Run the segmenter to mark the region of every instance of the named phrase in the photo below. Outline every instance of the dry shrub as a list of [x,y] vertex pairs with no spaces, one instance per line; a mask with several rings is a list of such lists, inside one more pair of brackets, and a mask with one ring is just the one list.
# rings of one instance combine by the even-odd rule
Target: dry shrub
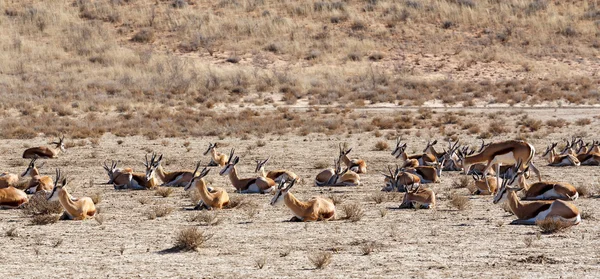
[[460,211],[467,209],[470,205],[470,201],[468,197],[456,194],[457,193],[452,193],[450,196],[450,205]]
[[376,242],[374,241],[366,241],[361,247],[362,256],[363,255],[369,255],[376,250],[378,246]]
[[383,193],[382,192],[378,192],[369,196],[368,200],[371,201],[375,202],[377,204],[381,204],[381,203],[386,201],[387,200],[387,196]]
[[496,136],[502,135],[509,132],[509,131],[508,127],[507,129],[504,122],[500,121],[493,121],[488,127],[488,132],[493,135]]
[[174,189],[169,187],[158,187],[155,192],[155,195],[163,197],[167,197],[171,195],[174,191]]
[[29,202],[24,205],[24,210],[23,212],[27,215],[33,216],[38,215],[48,215],[59,214],[63,212],[62,205],[58,202],[48,201],[44,193],[43,192],[39,192],[29,199]]
[[456,189],[464,188],[468,188],[473,182],[472,178],[468,176],[461,176],[457,179],[455,179],[452,183],[452,187]]
[[579,196],[584,197],[589,197],[593,195],[593,191],[591,190],[589,186],[585,185],[579,185],[576,189],[579,195]]
[[564,231],[569,228],[572,224],[568,222],[563,221],[559,219],[549,218],[540,221],[536,221],[536,225],[540,228],[541,233],[546,234],[550,234]]
[[31,221],[32,225],[46,225],[48,224],[55,223],[59,220],[60,216],[61,215],[53,214],[39,214],[41,215],[36,215],[32,216]]
[[558,119],[554,119],[548,120],[546,121],[546,125],[554,128],[561,128],[567,125],[569,123],[565,120],[560,118]]
[[203,211],[193,216],[188,220],[191,222],[199,222],[201,225],[206,226],[215,226],[221,223],[222,220],[217,216],[216,212]]
[[575,124],[579,126],[586,126],[591,124],[592,122],[592,120],[588,118],[582,118],[577,120],[576,120]]
[[541,120],[538,120],[530,118],[525,118],[519,122],[519,125],[521,125],[529,129],[529,131],[533,132],[537,131],[541,128],[543,124]]
[[526,248],[530,248],[531,247],[533,243],[536,239],[534,236],[528,236],[523,239],[524,245],[525,243]]
[[247,206],[244,211],[245,215],[249,218],[252,219],[261,212],[257,206]]
[[154,31],[150,29],[143,29],[139,31],[130,39],[135,42],[144,43],[148,43],[153,41],[154,39]]
[[255,205],[253,203],[253,202],[248,199],[244,196],[232,196],[227,206],[223,207],[226,209],[243,208]]
[[335,206],[339,205],[344,202],[345,198],[345,196],[340,195],[336,195],[330,194],[328,198],[332,201]]
[[96,216],[94,218],[100,226],[101,225],[104,223],[104,222],[106,218],[105,219],[104,215],[96,214]]
[[309,261],[310,261],[315,268],[316,269],[322,269],[329,265],[331,262],[332,258],[332,254],[331,252],[323,251],[318,251],[320,252],[315,252],[308,256]]
[[137,200],[139,201],[141,205],[144,205],[152,203],[152,199],[148,197],[142,197]]
[[388,209],[384,207],[385,208],[380,208],[379,211],[381,218],[385,217],[389,212],[389,210]]
[[315,170],[316,169],[324,169],[328,167],[330,165],[327,162],[323,161],[319,161],[315,162],[313,166]]
[[378,141],[375,145],[375,150],[378,151],[384,151],[389,149],[389,144],[385,141]]
[[364,210],[361,204],[356,202],[357,203],[346,204],[342,206],[342,210],[344,214],[345,215],[341,218],[344,220],[349,220],[353,222],[356,222],[361,220],[364,215]]
[[596,219],[593,214],[588,211],[580,211],[580,215],[581,219],[588,220],[594,220]]
[[93,193],[90,197],[95,205],[99,204],[102,200],[102,194],[100,192],[97,192]]
[[176,237],[175,244],[173,248],[174,250],[183,251],[194,251],[201,247],[207,241],[212,237],[212,235],[200,230],[196,227],[189,227],[191,228],[186,228],[179,231]]
[[166,205],[157,205],[159,206],[155,206],[148,211],[146,215],[147,215],[148,219],[152,220],[158,218],[166,216],[173,212],[174,208],[170,206]]

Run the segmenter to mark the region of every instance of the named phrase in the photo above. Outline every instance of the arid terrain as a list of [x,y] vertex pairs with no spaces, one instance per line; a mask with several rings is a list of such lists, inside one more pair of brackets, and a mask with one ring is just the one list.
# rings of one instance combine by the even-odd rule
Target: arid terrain
[[[40,173],[52,176],[58,167],[69,177],[68,191],[76,197],[89,196],[99,200],[97,218],[84,221],[58,221],[33,217],[26,209],[0,210],[1,275],[10,278],[97,278],[101,277],[184,278],[451,278],[600,278],[598,198],[600,194],[599,167],[548,167],[540,155],[553,141],[563,148],[566,139],[579,136],[588,142],[598,140],[600,116],[600,7],[596,1],[496,0],[372,0],[312,1],[250,0],[0,0],[0,172],[23,173],[30,160],[20,158],[24,149],[47,144],[65,134],[67,152],[46,163]],[[380,193],[386,168],[399,163],[390,154],[398,137],[408,143],[408,154],[421,153],[428,140],[437,139],[440,150],[451,139],[477,148],[481,143],[512,139],[527,140],[537,148],[536,159],[544,179],[571,182],[582,194],[574,203],[582,210],[583,222],[578,226],[550,234],[540,234],[540,227],[508,225],[515,217],[487,197],[470,195],[457,172],[443,172],[441,183],[429,185],[437,193],[438,206],[431,210],[398,210],[402,193]],[[302,200],[317,195],[336,199],[339,220],[308,223],[287,222],[293,215],[285,206],[270,207],[271,195],[241,195],[213,168],[207,177],[209,185],[226,189],[236,207],[203,213],[192,210],[197,195],[179,188],[142,191],[115,191],[101,165],[106,160],[120,160],[120,166],[142,171],[144,156],[155,152],[163,154],[165,170],[193,169],[198,160],[208,164],[209,156],[201,156],[211,142],[218,142],[222,153],[235,148],[242,159],[238,167],[243,177],[254,176],[255,160],[271,157],[267,170],[283,168],[295,171],[303,180],[291,191]],[[340,142],[354,148],[350,157],[364,159],[369,166],[358,187],[314,188],[313,179],[320,170],[333,164]],[[180,232],[195,227],[206,236],[197,251],[188,252],[172,250]],[[329,264],[317,269],[319,255],[330,255]],[[345,219],[347,209],[363,210],[352,220]],[[460,209],[454,201],[456,197],[468,199]],[[24,187],[28,179],[20,178],[19,187]]]
[[[3,274],[14,278],[61,277],[124,277],[263,278],[302,277],[325,278],[362,277],[377,278],[420,277],[430,278],[451,277],[543,278],[547,277],[594,278],[598,276],[600,255],[596,248],[599,244],[598,207],[595,196],[600,188],[597,167],[548,167],[538,155],[535,159],[544,179],[572,182],[576,187],[587,186],[588,195],[573,202],[584,212],[584,219],[580,225],[555,234],[540,234],[537,226],[508,225],[515,217],[505,212],[502,206],[492,204],[491,197],[470,196],[465,188],[457,189],[452,185],[461,176],[456,172],[443,172],[441,184],[431,184],[438,197],[438,208],[430,210],[397,210],[402,194],[380,192],[386,167],[398,163],[390,154],[390,149],[375,151],[376,142],[384,141],[392,145],[396,141],[374,136],[371,132],[343,136],[331,135],[284,136],[268,135],[261,137],[237,138],[191,137],[182,139],[148,140],[141,137],[116,137],[108,134],[93,143],[83,140],[56,159],[47,161],[41,173],[54,176],[54,168],[61,168],[70,179],[68,188],[75,197],[100,193],[100,221],[65,221],[44,225],[31,225],[31,218],[16,209],[0,211],[0,232],[14,231],[1,237]],[[292,190],[301,200],[316,195],[335,197],[341,201],[337,206],[339,217],[344,218],[343,205],[353,205],[364,209],[364,216],[355,222],[348,220],[305,223],[287,222],[292,215],[288,208],[269,206],[270,195],[244,195],[247,205],[208,213],[210,225],[203,219],[192,220],[199,212],[190,210],[194,204],[181,187],[167,197],[158,196],[155,191],[115,191],[111,185],[100,185],[108,180],[100,164],[106,159],[120,159],[122,165],[142,170],[143,155],[154,151],[165,155],[166,170],[192,169],[198,159],[207,164],[209,157],[200,155],[213,140],[222,143],[221,152],[235,147],[241,158],[240,171],[243,177],[254,175],[254,160],[272,156],[267,169],[284,168],[297,172],[303,181]],[[337,188],[312,186],[319,165],[330,165],[340,142],[346,142],[354,148],[351,155],[368,161],[368,173],[361,176],[362,186]],[[0,147],[0,169],[17,173],[23,172],[29,160],[19,158],[25,146],[46,143],[44,139],[37,138],[32,140],[2,140]],[[180,229],[194,226],[212,236],[196,252],[169,252]],[[595,115],[595,110],[526,110],[540,118],[564,117],[570,120]],[[581,128],[562,128],[546,138],[530,140],[540,152],[553,139],[558,141]],[[218,169],[212,169],[207,179],[210,185],[225,188],[234,199],[239,198],[227,178],[218,175]],[[308,258],[323,251],[332,253],[331,264],[323,269],[315,269]],[[459,211],[448,202],[452,193],[469,197],[468,208]],[[428,138],[405,135],[411,152],[420,152]],[[171,214],[153,219],[148,216],[157,207],[172,207]],[[479,145],[475,137],[460,135],[460,140],[467,144]],[[592,136],[598,133],[595,119],[585,130]]]

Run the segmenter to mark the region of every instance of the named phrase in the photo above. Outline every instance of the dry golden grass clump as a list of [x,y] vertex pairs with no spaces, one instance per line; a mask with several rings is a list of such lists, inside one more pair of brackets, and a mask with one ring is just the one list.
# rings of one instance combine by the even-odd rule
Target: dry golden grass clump
[[163,205],[158,205],[153,207],[149,210],[147,211],[146,215],[149,220],[152,220],[157,218],[164,217],[168,215],[174,211],[174,207],[166,205],[162,204]]
[[357,203],[344,204],[341,208],[344,215],[341,219],[345,220],[349,220],[352,222],[356,222],[361,220],[365,213],[363,208],[361,204],[356,202]]
[[330,264],[331,264],[332,258],[332,253],[327,251],[322,251],[318,252],[315,252],[308,256],[308,258],[311,263],[315,268],[316,269],[322,269],[326,267]]
[[26,215],[34,216],[41,215],[54,215],[62,213],[63,209],[62,205],[58,202],[48,201],[44,193],[42,192],[38,192],[30,198],[28,203],[24,204],[23,211]]
[[173,248],[174,250],[183,251],[194,251],[203,246],[205,242],[212,238],[212,235],[200,230],[196,227],[192,227],[183,229],[178,232],[175,240],[175,244]]
[[389,149],[389,144],[385,141],[378,141],[375,145],[374,149],[377,151],[384,151]]
[[470,205],[471,203],[469,198],[465,196],[459,195],[453,192],[450,196],[450,205],[460,211],[467,209]]
[[217,215],[217,213],[213,211],[209,212],[210,211],[203,211],[201,212],[196,214],[189,219],[190,222],[199,222],[201,225],[206,226],[214,226],[219,224],[223,221]]
[[540,228],[540,231],[544,234],[550,234],[564,231],[572,226],[573,225],[568,222],[566,222],[559,219],[548,218],[540,221],[536,221],[536,225]]
[[459,178],[455,179],[452,183],[452,187],[456,189],[464,188],[468,188],[472,183],[473,185],[473,180],[471,177],[467,176],[460,176]]
[[155,194],[158,196],[165,197],[169,197],[174,191],[174,189],[169,187],[159,187],[155,190]]

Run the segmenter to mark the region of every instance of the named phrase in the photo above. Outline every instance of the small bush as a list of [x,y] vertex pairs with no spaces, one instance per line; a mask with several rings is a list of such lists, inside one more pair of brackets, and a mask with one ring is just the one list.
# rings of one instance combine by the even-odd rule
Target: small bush
[[387,197],[384,193],[378,192],[376,193],[375,193],[370,196],[369,195],[369,200],[375,202],[376,204],[380,204],[385,201],[387,200]]
[[165,197],[169,197],[174,191],[174,189],[169,187],[158,187],[155,192],[156,195],[158,196]]
[[173,207],[165,205],[159,205],[154,207],[147,212],[147,218],[151,220],[169,215],[174,209]]
[[16,231],[16,227],[11,227],[13,228],[8,229],[5,234],[8,237],[18,237],[19,235],[17,229]]
[[546,125],[552,127],[557,128],[561,128],[567,125],[567,121],[559,118],[560,119],[554,119],[548,120],[546,121]]
[[95,192],[95,193],[90,196],[90,197],[95,205],[99,204],[102,200],[102,194],[99,192]]
[[213,226],[217,225],[221,223],[221,219],[219,219],[216,213],[217,212],[213,212],[203,211],[191,217],[189,221],[192,222],[198,222],[202,225],[207,226]]
[[63,212],[62,205],[58,202],[54,202],[48,201],[43,192],[40,192],[35,194],[32,198],[30,198],[29,202],[24,205],[24,213],[31,216],[38,215],[48,215],[59,214]]
[[144,43],[148,43],[154,41],[154,31],[150,29],[142,29],[133,36],[131,40],[135,42]]
[[591,189],[586,185],[581,185],[576,188],[576,189],[579,195],[579,196],[584,197],[589,197],[593,195],[593,193]]
[[467,176],[460,176],[460,177],[452,182],[452,187],[456,189],[464,188],[468,188],[473,181],[471,177]]
[[378,151],[384,151],[389,149],[389,144],[385,141],[380,141],[375,144],[375,150]]
[[246,197],[242,196],[232,196],[234,197],[230,197],[230,200],[227,206],[223,207],[227,209],[242,208],[253,205]]
[[452,194],[450,198],[451,198],[450,203],[451,206],[461,211],[467,209],[470,205],[470,201],[468,197],[455,194]]
[[588,118],[582,118],[577,120],[576,120],[575,124],[579,126],[586,126],[591,124],[592,122],[592,120]]
[[213,236],[202,231],[195,227],[187,228],[180,230],[177,235],[175,244],[174,249],[181,251],[194,251],[201,247],[205,242],[209,240]]
[[310,261],[315,268],[316,269],[322,269],[329,265],[331,263],[332,257],[332,253],[323,251],[321,252],[316,252],[308,256],[309,261]]
[[34,225],[45,225],[53,223],[55,223],[59,220],[60,216],[61,215],[53,214],[43,214],[39,215],[34,215],[31,219],[31,223]]
[[362,205],[359,203],[353,203],[349,204],[345,204],[342,208],[343,213],[344,211],[344,217],[341,219],[348,220],[355,222],[360,221],[364,215],[364,211]]
[[377,243],[374,241],[368,241],[361,246],[361,249],[362,255],[369,255],[376,250],[377,246]]
[[571,225],[570,223],[557,219],[552,218],[548,218],[540,221],[537,221],[536,224],[540,229],[541,233],[546,234],[551,234],[564,231],[570,227]]
[[319,161],[315,162],[313,166],[315,170],[316,169],[324,169],[328,167],[330,165],[327,162],[323,161]]
[[330,198],[333,203],[333,204],[337,206],[338,205],[344,202],[345,198],[344,196],[340,195],[333,195],[333,194],[328,197]]

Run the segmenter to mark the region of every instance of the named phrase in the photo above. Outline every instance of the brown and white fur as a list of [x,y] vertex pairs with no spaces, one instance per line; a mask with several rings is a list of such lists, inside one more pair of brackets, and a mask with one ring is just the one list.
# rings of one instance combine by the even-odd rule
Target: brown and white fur
[[397,158],[402,158],[402,159],[405,163],[407,160],[414,159],[418,160],[419,164],[420,165],[424,166],[426,161],[427,162],[432,163],[436,163],[437,159],[434,155],[430,154],[423,154],[409,155],[405,153],[406,147],[407,149],[407,145],[406,143],[402,144],[400,138],[398,138],[396,143],[396,147],[392,153],[391,154]]
[[217,143],[209,143],[209,146],[207,150],[203,153],[206,157],[210,152],[211,160],[208,165],[209,166],[217,166],[224,167],[229,161],[229,157],[225,154],[219,153],[221,152],[216,151],[217,145]]
[[557,143],[552,143],[546,150],[542,156],[543,157],[548,161],[550,167],[551,166],[580,166],[580,162],[577,158],[577,157],[571,154],[566,154],[562,155],[556,154],[555,150],[554,149],[557,145]]
[[234,149],[232,149],[229,156],[229,160],[225,166],[220,172],[220,176],[228,175],[233,186],[238,192],[243,193],[268,193],[274,190],[276,183],[272,179],[260,176],[255,178],[249,178],[243,179],[239,178],[237,171],[236,166],[239,162],[239,157],[235,156],[234,158]]
[[435,183],[440,183],[441,179],[442,167],[445,161],[445,158],[443,158],[441,163],[425,163],[429,166],[419,166],[415,168],[406,168],[405,171],[419,176],[422,184]]
[[[109,181],[105,184],[113,184],[116,189],[126,188],[131,186],[132,181],[134,172],[131,168],[127,168],[123,169],[117,168],[118,162],[112,160],[109,168],[106,162],[107,161],[103,162],[103,166],[109,177]],[[143,175],[144,174],[138,174]]]
[[549,182],[545,181],[528,184],[524,175],[523,172],[518,172],[508,181],[507,185],[513,187],[518,186],[524,190],[525,194],[522,200],[552,200],[556,199],[569,200],[575,200],[580,196],[574,186],[565,182]]
[[25,191],[28,194],[33,194],[40,191],[51,191],[54,186],[52,179],[48,176],[44,176],[40,175],[38,168],[43,167],[44,163],[38,166],[35,165],[37,158],[33,158],[30,162],[25,172],[21,174],[22,178],[28,175],[32,178],[31,179],[28,184]]
[[382,172],[385,178],[384,180],[385,184],[381,191],[390,192],[395,189],[399,192],[406,192],[406,188],[417,186],[421,184],[421,180],[420,177],[414,174],[402,171],[402,169],[397,166],[394,172],[392,172],[391,167],[388,166],[389,175]]
[[163,182],[162,186],[175,187],[183,187],[189,184],[189,183],[193,177],[193,172],[189,170],[185,170],[169,172],[165,171],[161,164],[163,155],[161,154],[153,166],[155,172],[159,179]]
[[[474,180],[475,186],[477,188],[473,194],[476,195],[492,195],[496,193],[498,188],[497,186],[495,177],[491,176],[486,176],[484,177],[477,174],[473,174],[472,176]],[[489,188],[488,190],[488,186],[489,184]]]
[[316,176],[315,181],[315,186],[356,186],[360,185],[360,176],[356,173],[346,168],[342,171],[339,160],[334,160],[335,169],[330,168],[322,171]]
[[537,221],[548,219],[560,220],[575,225],[579,224],[581,221],[581,217],[578,208],[572,204],[568,202],[560,200],[548,201],[535,201],[526,203],[522,203],[516,193],[523,188],[514,188],[507,186],[508,180],[504,180],[502,185],[498,192],[495,196],[493,202],[495,204],[503,201],[508,200],[509,206],[512,212],[519,218],[510,223],[512,224],[535,225]]
[[268,162],[270,158],[265,159],[267,160],[256,160],[257,165],[255,171],[256,172],[258,172],[260,176],[269,178],[273,180],[277,183],[281,182],[283,180],[287,181],[294,180],[298,179],[298,176],[293,172],[286,170],[280,169],[282,170],[274,170],[267,172],[265,170],[265,166],[267,162]]
[[0,189],[5,188],[12,186],[14,186],[13,187],[17,185],[19,179],[17,174],[9,173],[10,172],[5,172],[1,174],[0,175]]
[[206,209],[210,210],[213,209],[221,209],[229,204],[229,197],[227,193],[224,189],[215,187],[216,188],[211,188],[207,187],[204,177],[208,174],[210,170],[205,167],[197,177],[196,175],[200,166],[200,162],[198,162],[196,168],[193,173],[193,177],[184,188],[185,191],[188,191],[192,189],[192,185],[197,189],[201,199],[194,209],[199,209],[197,210]]
[[290,191],[296,181],[295,179],[290,181],[285,188],[286,181],[280,181],[276,192],[270,203],[272,206],[279,205],[282,201],[291,210],[294,216],[292,217],[290,221],[314,221],[333,220],[336,216],[336,209],[332,200],[320,197],[313,197],[306,201],[301,201],[294,196]]
[[420,186],[412,187],[412,189],[408,189],[403,198],[403,200],[399,208],[403,209],[407,208],[422,209],[430,209],[435,207],[436,202],[435,193],[429,188],[423,188],[419,185]]
[[591,148],[585,153],[579,154],[577,156],[578,159],[581,163],[581,165],[593,166],[597,166],[600,165],[600,142],[594,141]]
[[22,190],[18,189],[11,185],[11,186],[0,188],[0,208],[7,209],[11,209],[18,208],[23,204],[28,202],[28,197],[26,193]]
[[[113,181],[115,189],[119,190],[123,189],[142,190],[153,189],[159,186],[158,180],[156,177],[156,170],[157,166],[156,161],[156,154],[152,154],[151,160],[149,162],[146,154],[144,163],[145,169],[145,173],[139,173],[133,172],[132,168],[126,168],[119,171],[119,176],[123,175],[123,179],[118,181]],[[122,184],[126,176],[129,180],[129,183],[125,184]],[[113,174],[116,176],[118,174]]]
[[[85,197],[74,199],[68,192],[64,187],[66,186],[67,182],[66,178],[62,178],[61,178],[61,174],[59,169],[56,170],[57,173],[55,183],[56,185],[52,191],[48,198],[49,201],[59,201],[65,211],[61,219],[74,220],[83,220],[90,217],[94,216],[96,212],[95,206],[91,198]],[[62,181],[59,186],[59,182],[62,179]]]
[[64,135],[58,139],[60,140],[51,143],[57,146],[54,148],[46,146],[34,147],[26,149],[21,157],[30,159],[37,158],[56,158],[60,152],[65,152]]
[[367,173],[367,165],[365,161],[360,159],[351,159],[347,156],[352,150],[352,148],[346,150],[342,144],[339,145],[340,151],[339,157],[340,155],[340,161],[341,161],[345,164],[348,169],[356,173],[361,174]]

